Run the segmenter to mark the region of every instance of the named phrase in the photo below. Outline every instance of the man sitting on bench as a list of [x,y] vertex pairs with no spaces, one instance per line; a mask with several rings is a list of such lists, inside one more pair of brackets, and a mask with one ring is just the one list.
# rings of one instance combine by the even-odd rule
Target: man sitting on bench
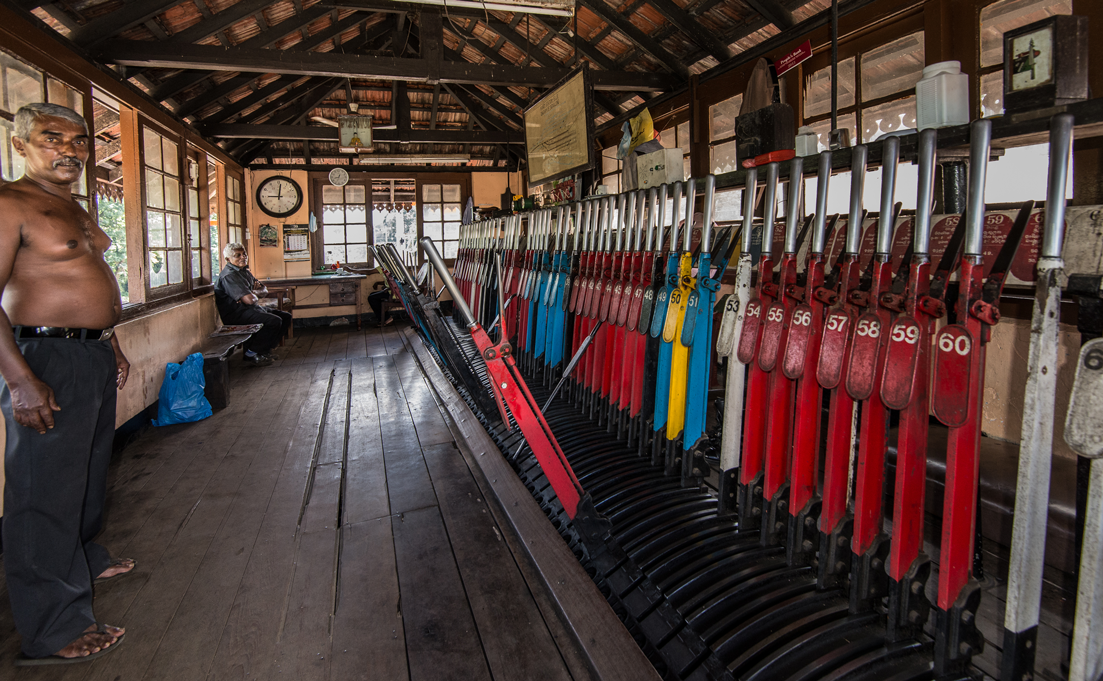
[[227,264],[220,274],[214,288],[216,305],[223,324],[230,325],[263,324],[262,329],[254,334],[244,345],[246,363],[253,366],[267,366],[279,358],[271,352],[293,323],[291,313],[276,309],[265,309],[258,304],[259,298],[268,293],[267,288],[256,279],[248,269],[248,254],[241,243],[228,243],[222,251]]

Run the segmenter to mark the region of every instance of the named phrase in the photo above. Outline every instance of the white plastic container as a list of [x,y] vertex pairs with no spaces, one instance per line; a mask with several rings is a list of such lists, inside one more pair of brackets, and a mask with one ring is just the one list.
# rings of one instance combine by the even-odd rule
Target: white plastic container
[[967,124],[970,120],[969,111],[969,75],[961,73],[960,61],[947,61],[926,66],[923,71],[923,78],[916,84],[917,106],[917,126],[919,130]]
[[800,126],[795,139],[795,152],[797,156],[804,157],[815,155],[819,153],[818,144],[818,137],[810,126]]

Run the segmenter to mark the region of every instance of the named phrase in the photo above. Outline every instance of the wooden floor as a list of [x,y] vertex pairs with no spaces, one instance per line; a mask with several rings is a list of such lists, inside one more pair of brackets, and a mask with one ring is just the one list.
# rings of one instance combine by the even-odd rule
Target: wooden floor
[[269,368],[248,368],[233,359],[231,406],[203,422],[147,430],[117,456],[112,465],[106,528],[100,540],[116,555],[138,559],[137,573],[97,587],[96,612],[99,620],[127,627],[127,638],[114,653],[87,664],[21,670],[10,666],[19,648],[4,584],[0,585],[0,679],[178,680],[209,679],[382,680],[585,679],[586,670],[523,559],[510,552],[493,509],[483,498],[476,476],[456,447],[446,421],[397,328],[363,330],[337,327],[303,331],[277,351],[283,358]]

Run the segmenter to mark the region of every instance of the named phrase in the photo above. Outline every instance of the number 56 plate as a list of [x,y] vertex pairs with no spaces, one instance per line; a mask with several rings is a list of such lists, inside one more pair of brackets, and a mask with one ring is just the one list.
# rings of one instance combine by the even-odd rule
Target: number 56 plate
[[1072,449],[1082,456],[1090,458],[1103,458],[1103,339],[1094,339],[1083,346],[1081,350],[1067,416],[1064,437]]

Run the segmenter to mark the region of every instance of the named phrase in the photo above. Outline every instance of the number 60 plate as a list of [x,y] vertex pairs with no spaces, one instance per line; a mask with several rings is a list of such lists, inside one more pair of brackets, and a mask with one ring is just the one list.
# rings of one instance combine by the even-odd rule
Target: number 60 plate
[[1072,449],[1082,456],[1090,458],[1103,458],[1103,339],[1095,339],[1082,346],[1066,420],[1064,438]]
[[935,347],[934,390],[932,405],[935,416],[948,427],[958,427],[964,425],[970,416],[970,406],[976,400],[976,396],[971,395],[975,378],[972,374],[974,341],[968,329],[961,325],[955,324],[944,327],[938,335]]

